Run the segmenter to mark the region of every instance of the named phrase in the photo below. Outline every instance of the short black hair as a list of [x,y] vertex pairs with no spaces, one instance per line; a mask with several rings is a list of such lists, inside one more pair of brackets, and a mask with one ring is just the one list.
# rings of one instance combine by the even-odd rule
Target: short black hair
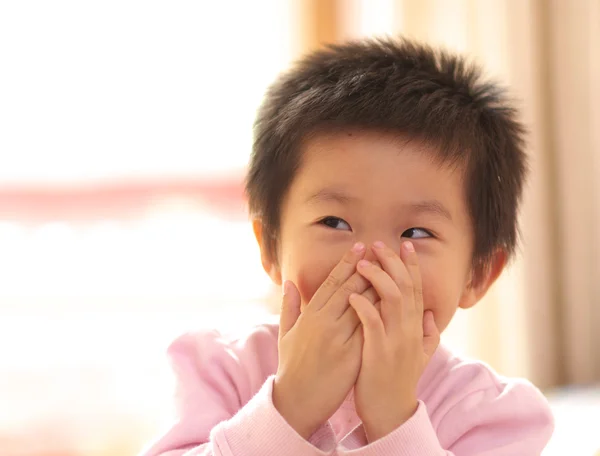
[[258,111],[254,127],[254,142],[246,180],[246,192],[251,216],[261,218],[268,253],[276,262],[281,206],[301,161],[301,143],[313,133],[329,129],[355,128],[386,131],[417,139],[435,147],[440,162],[461,165],[464,177],[466,201],[474,231],[473,268],[476,281],[498,249],[503,249],[510,258],[514,254],[518,241],[518,212],[527,170],[525,147],[525,129],[518,119],[518,113],[506,90],[496,83],[483,80],[481,68],[460,55],[406,39],[389,37],[348,42],[325,47],[302,58],[270,86]]

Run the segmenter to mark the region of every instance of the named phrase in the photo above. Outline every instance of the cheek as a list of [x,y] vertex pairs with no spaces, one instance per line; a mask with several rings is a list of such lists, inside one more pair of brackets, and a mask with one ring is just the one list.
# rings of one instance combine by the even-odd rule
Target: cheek
[[327,271],[320,271],[310,268],[298,271],[295,281],[300,293],[303,307],[308,304],[317,290],[325,279],[328,273]]
[[441,333],[447,327],[458,307],[462,290],[463,289],[459,286],[460,280],[452,274],[437,273],[438,268],[427,268],[427,265],[423,265],[421,270],[422,276],[423,291],[424,309],[433,311],[436,324]]
[[306,249],[304,250],[299,250],[290,256],[282,272],[284,276],[284,280],[291,280],[297,287],[300,293],[302,301],[302,306],[308,304],[317,290],[325,280],[332,270],[340,260],[341,256],[337,257],[337,252],[332,252],[326,256],[323,251],[312,251]]

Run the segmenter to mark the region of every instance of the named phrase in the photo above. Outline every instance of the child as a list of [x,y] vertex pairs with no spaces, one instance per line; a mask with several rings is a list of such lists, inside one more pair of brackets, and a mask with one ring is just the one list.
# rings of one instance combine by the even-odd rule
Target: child
[[260,246],[263,267],[277,285],[284,285],[279,325],[261,325],[239,339],[227,340],[215,332],[183,335],[168,349],[179,382],[178,403],[179,419],[170,430],[142,453],[146,456],[396,455],[519,456],[539,455],[552,434],[553,420],[547,402],[539,391],[527,381],[502,378],[484,364],[461,359],[437,343],[458,307],[472,308],[483,296],[513,255],[517,241],[517,216],[526,170],[523,128],[501,88],[480,81],[480,71],[460,58],[407,40],[384,39],[333,46],[306,57],[269,89],[255,123],[255,139],[246,187],[255,234]]

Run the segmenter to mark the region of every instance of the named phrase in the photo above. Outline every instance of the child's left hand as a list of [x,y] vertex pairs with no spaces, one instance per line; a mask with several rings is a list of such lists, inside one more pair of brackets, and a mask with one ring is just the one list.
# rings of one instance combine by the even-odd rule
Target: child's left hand
[[411,242],[407,241],[402,244],[400,257],[390,248],[379,242],[372,247],[382,268],[363,259],[356,268],[371,284],[381,299],[380,312],[364,295],[354,294],[350,297],[350,303],[357,313],[363,326],[364,340],[361,368],[355,385],[354,394],[357,412],[363,423],[368,441],[372,442],[390,433],[412,417],[417,408],[416,387],[423,370],[439,344],[440,335],[434,321],[433,313],[428,310],[424,315],[422,285],[417,255]]

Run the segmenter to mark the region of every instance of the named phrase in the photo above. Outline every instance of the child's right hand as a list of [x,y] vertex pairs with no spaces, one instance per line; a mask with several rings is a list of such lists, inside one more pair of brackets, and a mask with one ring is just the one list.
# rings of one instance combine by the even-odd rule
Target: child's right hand
[[358,243],[346,254],[317,291],[302,312],[299,292],[293,283],[288,280],[284,285],[284,294],[280,319],[279,342],[279,364],[273,388],[273,404],[286,421],[307,440],[319,426],[328,420],[339,407],[355,383],[360,368],[362,344],[362,332],[357,314],[349,303],[349,296],[353,293],[362,293],[370,287],[370,283],[356,271],[357,262],[365,256],[365,245]]

